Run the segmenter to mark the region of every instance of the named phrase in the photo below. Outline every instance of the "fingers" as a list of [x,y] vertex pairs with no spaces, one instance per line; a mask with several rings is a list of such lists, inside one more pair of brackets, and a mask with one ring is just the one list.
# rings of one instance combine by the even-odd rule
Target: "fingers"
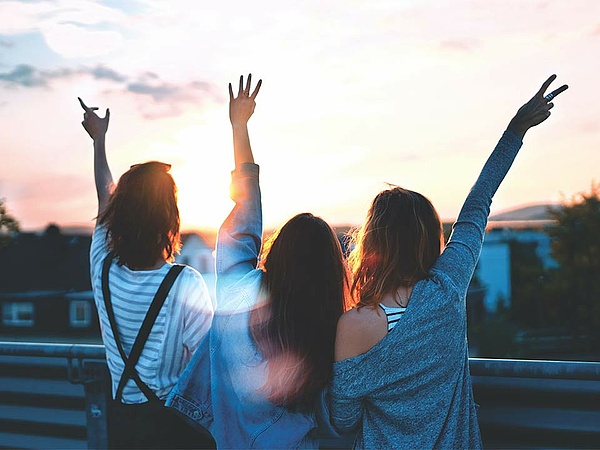
[[78,97],[79,102],[82,107],[86,112],[86,113],[90,113],[99,109],[98,107],[89,107],[85,105],[81,98]]
[[[252,78],[252,74],[249,74],[246,81],[245,86],[244,85],[244,80],[243,75],[240,76],[239,81],[238,89],[237,98],[242,97],[247,97],[253,99],[255,99],[259,91],[262,84],[262,80],[259,80],[251,95],[250,92]],[[234,95],[233,90],[231,83],[229,83],[229,95],[230,101],[234,99]]]
[[262,84],[262,79],[259,79],[259,80],[250,98],[254,100],[256,97],[259,91]]
[[249,73],[247,80],[245,91],[244,91],[246,96],[250,95],[249,94],[250,87],[251,83],[251,79],[252,75],[250,74]]
[[107,126],[110,119],[110,111],[108,107],[106,110],[106,111],[104,119],[106,120]]
[[80,104],[83,109],[87,112],[89,111],[89,109],[84,103],[80,97],[77,97]]
[[568,85],[564,85],[553,91],[544,98],[548,98],[546,99],[550,100],[554,98],[561,93],[568,89]]
[[538,92],[539,97],[540,96],[543,96],[545,91],[546,91],[551,83],[556,79],[556,75],[554,74],[553,74],[545,81]]

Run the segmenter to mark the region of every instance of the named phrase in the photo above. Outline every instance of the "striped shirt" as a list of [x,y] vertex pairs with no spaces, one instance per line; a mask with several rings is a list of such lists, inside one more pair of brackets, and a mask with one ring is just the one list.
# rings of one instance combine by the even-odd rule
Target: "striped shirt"
[[[212,321],[214,306],[202,276],[193,268],[186,266],[173,285],[151,331],[136,367],[141,380],[149,386],[161,400],[166,398],[201,341],[208,331]],[[109,274],[109,285],[115,317],[123,348],[126,354],[130,353],[134,341],[156,292],[171,266],[168,262],[158,269],[135,271],[112,262]],[[90,254],[92,289],[100,321],[102,337],[106,350],[107,363],[111,374],[113,398],[124,368],[124,363],[118,351],[104,304],[101,275],[103,262],[108,253],[105,227],[97,226],[93,235]],[[122,398],[123,403],[142,403],[148,401],[131,378],[124,387]]]
[[379,305],[385,313],[387,321],[387,331],[390,332],[395,326],[402,316],[407,309],[404,307],[392,307],[386,306],[381,303]]

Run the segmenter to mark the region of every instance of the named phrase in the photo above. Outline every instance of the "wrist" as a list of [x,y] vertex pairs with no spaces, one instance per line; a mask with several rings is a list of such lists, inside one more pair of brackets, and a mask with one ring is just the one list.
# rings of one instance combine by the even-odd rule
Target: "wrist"
[[247,130],[247,122],[241,122],[243,121],[237,122],[232,121],[231,123],[234,131],[237,130]]
[[517,136],[522,140],[527,130],[527,129],[512,122],[510,122],[506,130],[511,132]]

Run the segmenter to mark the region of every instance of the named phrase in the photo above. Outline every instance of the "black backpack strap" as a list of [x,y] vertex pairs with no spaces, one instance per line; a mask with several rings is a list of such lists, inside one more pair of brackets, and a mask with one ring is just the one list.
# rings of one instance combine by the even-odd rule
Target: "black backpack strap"
[[[116,398],[120,399],[124,388],[127,381],[135,376],[140,377],[135,367],[140,357],[148,337],[168,294],[176,279],[183,269],[184,265],[173,265],[163,280],[153,300],[134,342],[117,389]],[[150,393],[150,397],[143,389],[142,391],[149,401],[154,400],[159,402],[159,399],[153,391],[144,384]]]
[[178,275],[183,270],[184,266],[180,265],[176,265],[172,266],[159,288],[148,311],[128,357],[123,349],[112,305],[108,281],[109,270],[114,256],[110,253],[104,260],[102,275],[102,288],[105,306],[117,348],[122,358],[125,365],[123,373],[119,382],[115,400],[120,401],[125,384],[131,378],[149,401],[160,401],[156,395],[140,378],[135,368],[147,339],[168,294]]
[[[112,305],[108,281],[109,271],[114,255],[108,254],[104,261],[102,273],[102,287],[105,306],[117,348],[125,366],[127,365],[128,358],[122,346],[120,337]],[[158,399],[152,390],[141,380],[136,372],[131,377],[139,388],[148,399],[157,400]],[[120,401],[120,397],[116,396],[115,400]]]

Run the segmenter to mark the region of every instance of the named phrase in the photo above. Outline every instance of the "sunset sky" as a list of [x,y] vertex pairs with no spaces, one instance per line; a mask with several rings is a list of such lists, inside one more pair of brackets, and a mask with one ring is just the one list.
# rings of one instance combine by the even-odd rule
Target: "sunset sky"
[[454,218],[483,164],[514,113],[553,72],[559,76],[553,87],[568,83],[571,88],[556,100],[552,118],[526,135],[524,147],[494,201],[493,213],[523,204],[556,201],[584,190],[600,178],[600,4],[597,0],[435,0],[175,1],[62,0],[48,1],[0,1],[0,196],[25,230],[41,229],[47,224],[91,224],[97,210],[92,167],[92,142],[80,124],[83,115],[76,96],[102,112],[110,106],[111,121],[107,138],[108,157],[115,179],[133,163],[151,160],[170,162],[178,187],[183,228],[218,227],[231,207],[228,185],[233,162],[227,104],[227,84],[250,72],[264,81],[249,128],[255,159],[260,164],[265,224],[275,228],[297,212],[310,211],[335,224],[359,224],[373,196],[389,181],[428,195],[444,219]]

